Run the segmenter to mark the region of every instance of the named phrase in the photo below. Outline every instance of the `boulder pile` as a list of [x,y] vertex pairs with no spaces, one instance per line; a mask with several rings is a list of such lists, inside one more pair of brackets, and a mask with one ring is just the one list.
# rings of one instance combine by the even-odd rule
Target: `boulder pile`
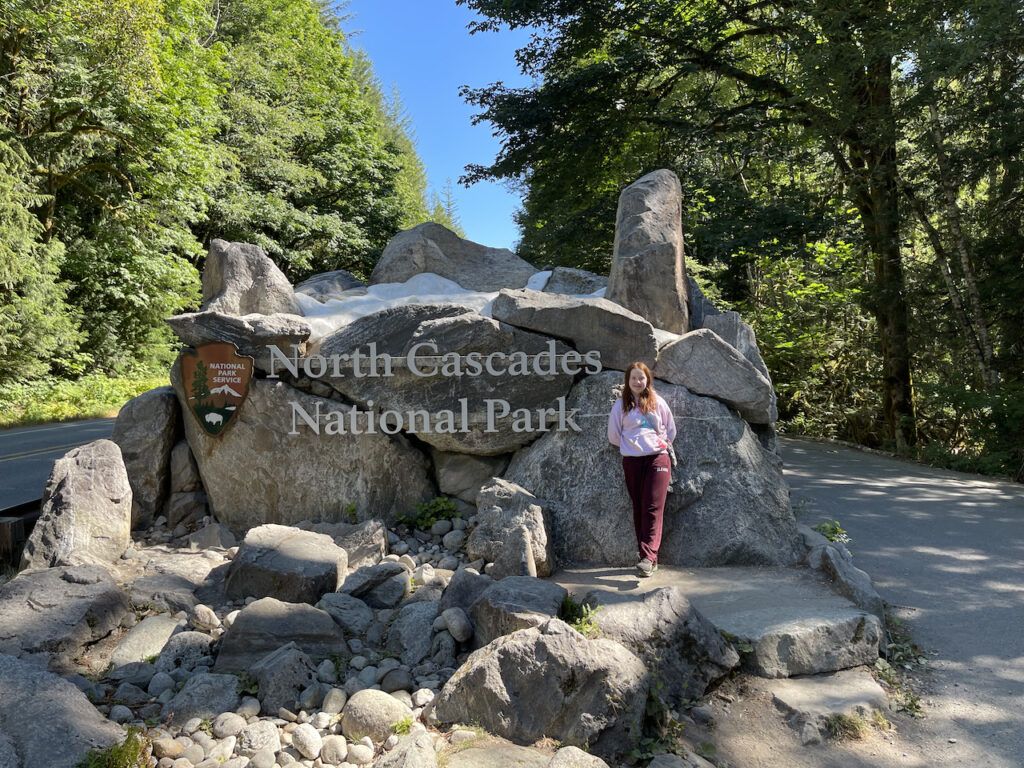
[[[814,564],[845,583],[848,595],[877,609],[869,579],[850,564],[848,554],[796,527],[774,442],[775,398],[752,332],[734,313],[719,313],[685,276],[678,181],[660,170],[623,191],[611,279],[565,268],[542,274],[509,252],[464,241],[437,224],[422,225],[395,237],[365,287],[345,272],[328,273],[294,288],[258,247],[214,240],[204,273],[202,311],[169,320],[186,347],[226,341],[255,360],[255,377],[227,427],[213,436],[192,413],[181,358],[171,371],[171,384],[135,399],[121,411],[112,438],[76,449],[55,464],[40,519],[26,546],[20,574],[0,589],[0,766],[76,766],[84,751],[118,742],[128,725],[144,730],[158,768],[417,766],[511,764],[563,768],[617,765],[643,739],[653,711],[685,722],[687,708],[742,661],[736,650],[677,588],[660,589],[636,601],[593,594],[581,605],[547,577],[572,562],[627,567],[635,562],[629,503],[604,426],[629,362],[647,361],[676,418],[678,467],[666,511],[662,563],[690,566]],[[310,305],[345,308],[375,287],[423,277],[428,272],[489,296],[487,303],[399,302],[326,330]],[[330,423],[377,426],[334,435],[297,416],[298,409]],[[419,412],[450,414],[450,429],[411,429]],[[708,765],[680,742],[678,766]],[[70,713],[75,727],[33,714],[48,709]],[[474,365],[460,375],[423,375],[423,370]],[[336,360],[336,375],[323,377],[316,360]],[[292,350],[293,371],[268,346]]]

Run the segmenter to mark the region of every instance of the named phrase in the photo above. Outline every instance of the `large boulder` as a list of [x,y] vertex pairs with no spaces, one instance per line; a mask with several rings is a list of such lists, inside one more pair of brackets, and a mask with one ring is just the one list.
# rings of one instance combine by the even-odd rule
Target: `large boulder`
[[147,527],[161,512],[169,491],[168,484],[171,452],[177,436],[179,410],[173,388],[167,386],[154,389],[135,397],[123,406],[117,416],[111,438],[120,448],[132,491],[132,527]]
[[229,242],[215,238],[211,243],[202,276],[202,311],[214,311],[229,315],[242,316],[252,314],[271,315],[277,313],[302,315],[291,285],[287,278],[259,246],[250,244]]
[[547,293],[551,293],[580,296],[590,295],[606,289],[608,282],[607,277],[595,274],[585,270],[560,266],[552,268],[551,273],[542,290]]
[[117,561],[130,543],[132,491],[119,446],[110,440],[98,440],[71,450],[55,462],[43,493],[42,512],[25,545],[20,568],[44,568],[59,564],[110,563]]
[[292,641],[269,653],[252,666],[248,672],[258,681],[258,696],[264,712],[276,715],[280,708],[293,709],[302,692],[316,681],[316,670],[308,656]]
[[550,620],[540,627],[515,631],[474,652],[444,687],[435,701],[434,713],[442,723],[474,722],[490,732],[520,743],[532,743],[545,737],[607,756],[625,752],[639,737],[648,691],[648,674],[643,662],[623,646],[606,639],[588,640],[560,620]]
[[359,319],[322,339],[318,352],[328,359],[339,355],[341,375],[334,375],[334,365],[327,383],[360,406],[384,411],[389,423],[397,417],[403,429],[415,433],[419,439],[444,451],[490,455],[509,452],[534,440],[542,429],[556,429],[563,425],[558,413],[559,399],[567,394],[579,365],[572,367],[564,357],[570,349],[559,341],[514,328],[461,306],[409,304],[386,309]]
[[102,750],[122,740],[124,736],[123,730],[98,712],[82,691],[68,680],[0,652],[0,766],[7,768],[34,768],[38,766],[49,768],[76,768],[91,749]]
[[388,630],[387,649],[399,656],[403,664],[412,668],[422,662],[431,653],[432,639],[432,626],[438,615],[438,603],[434,601],[410,602],[399,609]]
[[457,498],[470,504],[475,504],[480,488],[493,477],[500,477],[508,465],[510,457],[506,455],[492,456],[476,456],[468,454],[451,453],[434,449],[431,453],[435,470],[435,475],[440,492],[448,496]]
[[221,648],[214,667],[217,672],[245,672],[269,653],[291,642],[317,663],[331,655],[345,652],[346,647],[342,630],[328,613],[309,605],[288,603],[268,597],[256,601],[242,609],[221,640]]
[[48,653],[51,670],[64,670],[84,647],[104,637],[116,627],[129,609],[128,600],[108,572],[98,566],[83,565],[24,571],[0,589],[0,653],[20,656]]
[[634,593],[627,594],[605,590],[593,590],[584,597],[583,603],[596,609],[593,619],[602,636],[621,643],[644,661],[655,680],[659,681],[659,695],[674,708],[689,700],[700,699],[712,683],[718,680],[739,664],[739,655],[725,640],[717,628],[695,609],[677,587],[671,586],[646,592],[639,601]]
[[[269,522],[286,524],[309,520],[344,520],[347,504],[355,502],[358,518],[393,516],[395,512],[412,509],[416,504],[435,495],[424,457],[402,437],[376,434],[345,435],[317,434],[292,412],[295,406],[310,414],[346,407],[336,402],[308,395],[278,381],[256,379],[251,382],[249,397],[238,411],[231,429],[215,437],[209,435],[191,418],[185,419],[186,435],[198,465],[214,516],[222,523],[241,530]],[[180,362],[172,368],[172,381],[183,408],[187,404],[181,384]],[[393,482],[394,477],[402,477],[402,483]]]
[[[796,563],[803,555],[780,458],[762,448],[748,425],[717,400],[696,396],[680,385],[660,384],[657,389],[673,411],[678,431],[674,446],[679,462],[677,488],[667,499],[660,561],[665,564],[690,566],[784,564]],[[504,477],[551,503],[556,553],[559,562],[596,563],[629,567],[637,561],[630,504],[621,473],[621,456],[606,438],[607,415],[616,400],[620,374],[609,372],[588,377],[576,385],[567,405],[580,411],[583,432],[551,432],[515,455]]]
[[469,610],[474,628],[474,644],[478,647],[486,645],[495,639],[521,629],[540,626],[559,613],[564,599],[568,593],[566,589],[555,583],[531,577],[520,576],[506,578],[491,585],[475,600]]
[[433,273],[453,281],[470,290],[481,291],[496,291],[502,288],[522,288],[538,270],[507,249],[487,247],[461,238],[440,224],[426,223],[398,233],[388,244],[372,272],[370,284],[401,283],[420,273]]
[[[524,329],[568,340],[577,351],[576,356],[596,351],[604,368],[625,370],[632,361],[640,360],[652,368],[658,355],[658,348],[653,327],[646,319],[605,298],[581,298],[530,290],[502,290],[492,303],[491,314],[494,319]],[[590,368],[592,373],[600,368]]]
[[359,599],[372,608],[378,609],[391,608],[398,604],[411,590],[411,577],[407,568],[398,562],[386,561],[373,566],[363,566],[348,575],[340,590],[343,593]]
[[248,597],[273,597],[286,602],[316,603],[324,594],[336,592],[345,578],[348,554],[327,535],[274,524],[266,524],[249,530],[228,569],[225,594],[228,599],[243,600]]
[[466,544],[466,552],[470,559],[483,558],[489,562],[497,562],[505,559],[506,550],[511,546],[514,532],[522,525],[527,529],[535,575],[545,577],[553,572],[555,565],[555,555],[551,521],[547,503],[515,484],[499,478],[492,478],[479,492],[476,501],[479,511],[476,524]]
[[144,661],[159,654],[164,648],[172,635],[182,629],[185,622],[165,614],[155,614],[147,617],[133,627],[129,631],[119,642],[110,657],[110,663],[115,668],[130,664]]
[[739,352],[751,363],[760,374],[770,381],[770,375],[761,355],[759,349],[753,329],[749,324],[743,322],[738,312],[732,311],[704,315],[702,327],[711,330],[720,338]]
[[619,198],[616,222],[614,247],[606,298],[645,318],[656,328],[680,334],[689,330],[689,319],[683,238],[681,226],[681,184],[674,173],[663,169],[648,174],[624,189]]
[[213,342],[227,342],[236,345],[239,354],[252,357],[256,368],[267,372],[271,371],[269,345],[275,346],[286,353],[293,345],[301,349],[313,331],[310,323],[301,316],[281,313],[269,314],[250,314],[239,316],[210,310],[201,312],[181,314],[165,319],[185,346],[192,347]]
[[772,383],[740,352],[709,329],[699,329],[685,334],[660,350],[657,364],[652,371],[655,377],[674,384],[683,385],[694,394],[712,397],[737,410],[747,422],[761,424],[773,423],[778,419]]
[[331,299],[339,298],[348,291],[365,288],[365,284],[351,273],[345,270],[335,270],[329,272],[317,274],[303,281],[295,286],[294,290],[296,294],[302,294],[323,303]]

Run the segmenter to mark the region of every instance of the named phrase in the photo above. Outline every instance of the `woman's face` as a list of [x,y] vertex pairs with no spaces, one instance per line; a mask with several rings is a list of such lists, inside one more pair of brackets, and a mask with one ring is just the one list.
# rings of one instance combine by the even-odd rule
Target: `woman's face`
[[634,368],[630,373],[629,380],[629,386],[634,396],[638,396],[647,388],[648,380],[642,369],[638,368]]

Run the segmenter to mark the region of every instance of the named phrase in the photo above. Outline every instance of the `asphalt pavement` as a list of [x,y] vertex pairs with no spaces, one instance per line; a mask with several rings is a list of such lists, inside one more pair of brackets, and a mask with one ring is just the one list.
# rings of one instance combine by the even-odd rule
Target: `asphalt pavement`
[[54,461],[76,446],[98,439],[110,437],[116,419],[106,418],[0,430],[0,513],[7,509],[29,502],[40,499]]
[[988,766],[1016,768],[1024,764],[1024,486],[926,466],[826,443],[782,438],[781,448],[797,518],[811,525],[833,518],[847,531],[856,566],[868,573],[896,616],[905,620],[913,640],[932,657],[923,678],[927,691],[920,728],[904,735],[907,766]]

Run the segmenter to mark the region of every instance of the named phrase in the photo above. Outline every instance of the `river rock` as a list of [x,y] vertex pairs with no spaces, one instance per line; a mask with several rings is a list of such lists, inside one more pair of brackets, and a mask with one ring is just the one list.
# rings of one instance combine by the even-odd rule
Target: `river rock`
[[[495,562],[503,559],[503,554],[518,540],[521,544],[524,537],[511,535],[521,526],[526,528],[529,535],[528,540],[536,575],[546,577],[553,572],[555,565],[554,543],[550,513],[545,502],[514,483],[498,478],[493,478],[482,487],[476,499],[478,510],[477,523],[466,544],[467,555],[472,561],[481,557],[490,562]],[[520,558],[518,552],[513,552],[513,558],[517,563]]]
[[371,275],[370,284],[401,283],[418,274],[430,272],[453,281],[469,290],[490,292],[506,288],[522,288],[538,270],[507,249],[487,247],[459,237],[453,232],[438,223],[425,223],[396,234],[385,248]]
[[345,593],[330,593],[324,595],[316,605],[316,607],[327,612],[346,633],[357,637],[363,635],[372,622],[374,617],[372,609],[361,600]]
[[[677,489],[667,497],[660,563],[696,567],[721,565],[790,564],[798,561],[803,553],[778,455],[763,449],[748,425],[717,400],[693,395],[683,386],[660,383],[657,388],[672,410],[678,431],[674,446],[679,460]],[[585,378],[575,386],[567,406],[579,410],[583,432],[551,432],[515,455],[504,477],[551,503],[556,556],[560,563],[595,563],[631,567],[637,560],[631,508],[622,477],[620,454],[606,439],[607,416],[616,399],[621,375],[608,372]]]
[[685,334],[660,350],[658,361],[652,372],[656,378],[684,386],[694,394],[712,397],[737,410],[747,422],[759,424],[770,424],[777,420],[775,398],[771,383],[747,358],[709,329],[699,329]]
[[632,361],[639,360],[652,367],[658,355],[658,347],[652,325],[641,316],[608,299],[572,297],[538,291],[505,289],[501,291],[492,304],[491,314],[494,319],[520,328],[569,341],[576,350],[567,353],[578,370],[600,370],[579,361],[580,356],[595,351],[599,353],[601,366],[624,371]]
[[609,768],[607,763],[599,757],[587,753],[577,747],[569,746],[560,748],[545,768]]
[[344,637],[341,630],[328,613],[303,603],[293,604],[267,597],[256,601],[242,609],[221,640],[221,647],[214,668],[218,672],[245,672],[266,655],[292,641],[316,663],[344,648]]
[[169,490],[169,475],[170,457],[176,435],[179,411],[173,389],[167,385],[148,391],[132,399],[121,408],[114,425],[111,440],[119,446],[132,491],[132,527],[147,527],[160,514]]
[[[416,437],[440,450],[485,455],[507,453],[534,440],[543,428],[558,428],[557,400],[567,394],[574,376],[563,368],[563,356],[570,351],[562,342],[500,323],[462,306],[409,304],[390,308],[362,317],[323,339],[318,350],[323,356],[361,354],[359,363],[341,361],[341,376],[332,375],[325,381],[360,407],[396,412],[404,429],[415,427]],[[496,355],[492,362],[500,375],[489,374],[482,365]],[[444,356],[459,360],[459,368],[447,369]],[[471,353],[482,367],[476,373],[470,369]],[[516,416],[525,418],[517,431]],[[538,414],[539,409],[549,409],[555,413]]]
[[202,311],[215,311],[229,315],[242,316],[252,314],[271,315],[277,313],[302,315],[290,283],[287,278],[259,246],[214,239],[211,243],[202,276]]
[[110,657],[111,665],[116,668],[130,663],[144,661],[159,654],[163,649],[172,635],[183,627],[184,622],[164,614],[156,614],[147,617],[133,627],[129,631],[120,641]]
[[404,565],[391,561],[386,561],[374,566],[364,566],[349,574],[341,588],[342,592],[358,598],[371,608],[378,609],[394,608],[411,590],[411,580],[409,572]]
[[474,627],[474,642],[477,647],[486,645],[496,638],[524,628],[539,626],[558,614],[563,600],[568,593],[566,589],[555,583],[528,577],[510,577],[494,583],[474,602],[469,611]]
[[433,737],[425,731],[411,733],[399,739],[394,749],[375,761],[374,768],[437,768],[438,764],[437,754],[435,750]]
[[[342,520],[347,504],[355,502],[360,519],[372,518],[378,511],[413,509],[418,502],[436,495],[423,456],[401,436],[389,437],[382,434],[319,436],[299,421],[294,435],[291,401],[297,403],[308,413],[340,407],[339,403],[308,395],[278,381],[256,379],[251,382],[249,397],[239,410],[231,429],[217,437],[208,436],[193,419],[185,419],[186,433],[209,496],[210,507],[219,522],[244,530],[270,521],[285,524],[308,520]],[[180,363],[175,363],[171,376],[180,402],[186,403],[180,381]],[[402,483],[393,482],[394,477],[402,477]]]
[[292,641],[266,655],[252,666],[249,671],[259,681],[258,696],[264,712],[275,714],[282,708],[292,710],[302,691],[316,681],[316,672],[310,658]]
[[645,318],[656,328],[680,334],[688,331],[687,285],[684,258],[684,243],[681,226],[681,187],[678,177],[671,171],[662,169],[648,174],[624,189],[619,198],[616,222],[614,248],[606,298]]
[[61,564],[99,563],[115,563],[131,542],[132,491],[119,446],[110,440],[98,440],[71,450],[55,462],[44,490],[41,514],[26,542],[20,568],[43,568]]
[[193,718],[214,720],[221,713],[235,710],[239,703],[238,686],[238,678],[229,674],[206,673],[192,676],[187,679],[183,687],[163,708],[161,716],[164,720],[169,718],[172,725],[181,725]]
[[253,357],[256,368],[266,372],[271,372],[271,354],[266,345],[276,346],[286,355],[293,345],[302,349],[312,330],[310,323],[298,314],[275,313],[271,314],[248,314],[241,316],[215,311],[181,314],[165,319],[185,346],[193,347],[212,342],[227,342],[235,345],[240,355]]
[[455,607],[459,608],[468,614],[474,602],[488,589],[496,582],[488,575],[462,569],[455,571],[439,602],[439,610],[442,614],[449,609]]
[[336,270],[328,272],[317,274],[297,284],[294,289],[296,294],[303,294],[321,303],[328,300],[341,298],[346,292],[358,289],[365,288],[365,283],[346,270]]
[[214,638],[206,633],[195,631],[183,631],[170,637],[155,662],[156,671],[170,673],[176,670],[185,670],[190,671],[199,666],[209,666]]
[[16,656],[35,654],[49,654],[50,669],[62,672],[86,645],[96,642],[117,627],[129,609],[128,600],[108,572],[98,566],[83,565],[24,571],[0,589],[0,653]]
[[438,616],[438,603],[434,601],[421,601],[408,604],[399,609],[388,630],[387,650],[400,655],[402,664],[412,667],[418,665],[430,654],[432,646],[432,624]]
[[101,715],[79,689],[64,679],[4,653],[0,653],[0,764],[6,768],[45,766],[49,768],[76,768],[91,749],[103,749],[121,740],[125,734],[122,729]]
[[371,689],[366,689],[357,692],[349,699],[343,711],[342,726],[343,734],[350,742],[359,740],[368,736],[376,743],[384,742],[393,732],[392,725],[405,719],[414,720],[412,710],[396,698],[382,691]]
[[332,538],[326,535],[275,524],[266,524],[249,530],[229,567],[226,582],[226,596],[230,601],[250,597],[273,597],[286,602],[316,603],[324,594],[335,592],[344,580],[347,567],[347,552],[335,544]]
[[654,679],[660,681],[659,693],[670,706],[679,707],[686,701],[701,699],[708,687],[739,664],[739,655],[724,639],[718,629],[690,604],[685,595],[676,587],[670,586],[647,592],[639,601],[636,595],[594,589],[584,597],[583,603],[595,608],[594,621],[603,637],[616,641],[628,648],[644,661]]
[[578,296],[587,296],[607,288],[608,278],[581,269],[558,266],[554,268],[543,288],[543,292]]
[[473,653],[446,684],[435,701],[434,714],[443,723],[475,721],[488,731],[519,743],[531,743],[547,737],[606,756],[627,751],[639,737],[648,690],[648,674],[642,661],[621,645],[607,639],[588,640],[560,620],[551,619],[539,627],[520,630],[500,638]]

